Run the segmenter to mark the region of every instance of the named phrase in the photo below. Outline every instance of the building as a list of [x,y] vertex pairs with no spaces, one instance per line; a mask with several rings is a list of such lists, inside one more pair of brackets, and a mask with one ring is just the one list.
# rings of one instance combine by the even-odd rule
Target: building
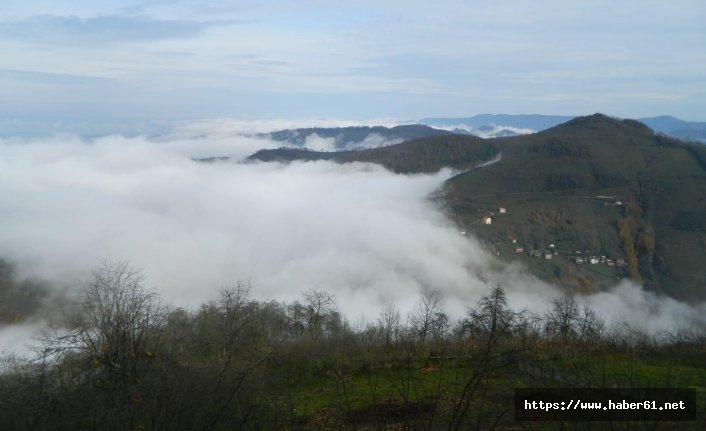
[[516,248],[516,253],[523,253],[524,251],[523,247],[519,246],[517,247]]
[[575,261],[576,264],[583,264],[584,260],[582,257],[575,257],[574,261]]
[[598,257],[592,256],[591,256],[589,261],[591,265],[592,264],[598,264],[600,261]]
[[501,214],[505,214],[507,210],[503,207],[499,207],[498,209],[498,213]]
[[490,217],[485,217],[483,220],[484,224],[487,225],[491,225],[492,223],[492,218]]
[[551,260],[553,256],[553,253],[549,252],[545,252],[544,255],[544,259],[547,260]]

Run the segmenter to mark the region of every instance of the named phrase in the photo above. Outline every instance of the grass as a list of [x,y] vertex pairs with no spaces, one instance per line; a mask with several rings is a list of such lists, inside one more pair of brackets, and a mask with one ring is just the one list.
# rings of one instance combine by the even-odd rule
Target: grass
[[[448,360],[443,364],[430,365],[425,358],[415,358],[405,366],[382,356],[375,355],[368,358],[367,366],[344,367],[337,371],[332,369],[310,374],[312,378],[301,380],[292,390],[286,401],[295,405],[299,423],[305,428],[322,415],[331,415],[333,411],[338,412],[340,421],[354,421],[359,429],[366,429],[366,421],[387,422],[391,423],[402,420],[399,416],[419,414],[425,417],[435,411],[439,421],[449,416],[453,406],[452,400],[457,399],[474,370],[472,363]],[[697,397],[706,397],[706,366],[681,365],[668,358],[638,358],[612,353],[581,355],[570,353],[560,355],[552,348],[532,352],[529,357],[537,364],[553,370],[552,375],[565,379],[578,375],[585,385],[589,380],[594,387],[682,387],[697,388]],[[484,408],[497,412],[511,407],[511,398],[515,388],[537,386],[538,380],[512,367],[493,374],[486,383],[488,392],[483,396],[506,401],[496,405],[486,403]],[[550,387],[567,385],[567,381],[545,381]],[[478,398],[474,403],[479,403],[483,400]]]

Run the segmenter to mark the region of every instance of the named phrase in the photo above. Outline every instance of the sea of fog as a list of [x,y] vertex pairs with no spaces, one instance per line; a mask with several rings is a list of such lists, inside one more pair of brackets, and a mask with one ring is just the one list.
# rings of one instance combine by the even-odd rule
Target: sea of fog
[[[448,314],[460,316],[496,283],[504,285],[511,306],[541,314],[547,311],[560,291],[528,274],[520,265],[505,265],[486,252],[474,238],[462,234],[429,197],[453,174],[447,169],[431,175],[398,175],[373,164],[335,164],[330,162],[240,163],[257,149],[279,147],[281,143],[255,138],[245,123],[211,121],[182,127],[158,138],[109,136],[87,140],[68,135],[44,139],[0,139],[0,256],[16,265],[18,276],[38,278],[71,297],[103,260],[127,260],[145,274],[145,284],[158,290],[166,303],[192,309],[217,297],[220,289],[241,281],[253,283],[252,297],[291,302],[313,287],[333,293],[339,308],[350,321],[373,320],[385,304],[394,304],[405,314],[426,290],[439,291]],[[609,322],[624,322],[649,332],[703,324],[706,307],[689,305],[649,293],[625,280],[609,291],[582,298]],[[18,352],[45,322],[39,318],[0,329],[0,352]],[[194,158],[230,155],[227,161],[203,164]]]

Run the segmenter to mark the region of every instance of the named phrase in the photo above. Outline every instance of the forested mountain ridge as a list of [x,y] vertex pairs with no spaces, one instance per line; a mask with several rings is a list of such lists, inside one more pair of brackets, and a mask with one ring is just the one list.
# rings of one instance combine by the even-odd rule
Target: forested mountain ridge
[[[601,289],[625,275],[652,288],[680,298],[705,298],[706,273],[699,263],[706,259],[706,148],[653,133],[650,128],[634,120],[620,120],[597,114],[576,119],[540,133],[495,141],[503,152],[503,161],[483,169],[464,173],[448,181],[444,190],[449,211],[462,225],[473,225],[480,218],[494,212],[496,208],[505,207],[507,213],[497,216],[491,224],[473,229],[501,253],[524,257],[535,251],[529,265],[545,278],[584,289]],[[599,260],[597,264],[590,264],[592,256]],[[553,255],[545,260],[547,251]]]
[[282,148],[270,150],[260,150],[245,160],[250,161],[330,160],[341,163],[352,162],[368,162],[381,164],[390,170],[399,173],[422,173],[435,172],[444,167],[449,167],[457,169],[466,169],[491,159],[498,154],[499,147],[480,138],[466,135],[445,135],[419,139],[404,143],[373,149],[354,151],[320,152],[302,149]]

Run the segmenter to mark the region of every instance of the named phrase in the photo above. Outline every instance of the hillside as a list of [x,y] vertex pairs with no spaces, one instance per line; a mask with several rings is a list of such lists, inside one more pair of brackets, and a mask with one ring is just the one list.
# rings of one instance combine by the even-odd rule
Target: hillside
[[[633,120],[619,120],[598,114],[586,117],[578,117],[564,124],[534,135],[494,140],[504,153],[502,161],[482,169],[464,173],[448,181],[445,188],[445,201],[450,215],[484,239],[500,254],[525,260],[532,270],[544,278],[579,289],[590,290],[600,289],[625,276],[644,282],[650,288],[680,298],[706,298],[706,271],[702,265],[706,258],[706,148],[654,134],[646,125]],[[483,225],[482,218],[491,216],[491,225]],[[600,263],[589,264],[591,257],[595,257]],[[505,214],[499,214],[498,207],[506,208]]]
[[444,135],[420,139],[405,143],[367,150],[353,151],[321,152],[302,149],[283,148],[271,150],[261,150],[249,157],[248,161],[332,160],[340,163],[351,162],[370,162],[380,164],[397,173],[410,173],[435,172],[444,167],[449,167],[459,169],[467,169],[490,159],[498,153],[498,147],[487,141],[473,136],[459,135]]

